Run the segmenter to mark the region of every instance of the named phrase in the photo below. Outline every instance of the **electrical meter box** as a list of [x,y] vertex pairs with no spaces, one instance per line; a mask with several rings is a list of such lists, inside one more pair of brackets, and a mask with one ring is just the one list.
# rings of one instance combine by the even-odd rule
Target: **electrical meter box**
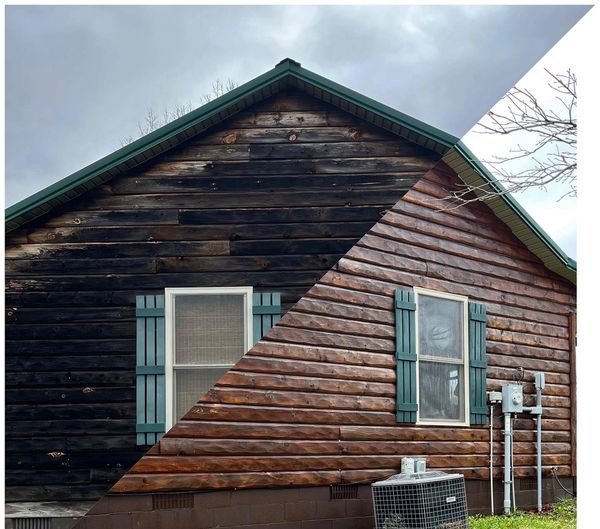
[[506,384],[502,386],[502,409],[503,413],[519,413],[523,411],[523,387],[518,384]]

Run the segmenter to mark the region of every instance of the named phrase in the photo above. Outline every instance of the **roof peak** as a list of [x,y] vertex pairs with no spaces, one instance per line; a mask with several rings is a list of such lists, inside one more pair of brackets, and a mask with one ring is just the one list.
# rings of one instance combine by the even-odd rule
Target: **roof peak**
[[275,67],[286,64],[289,65],[293,65],[299,67],[301,67],[301,63],[295,60],[288,57],[285,58],[275,65]]

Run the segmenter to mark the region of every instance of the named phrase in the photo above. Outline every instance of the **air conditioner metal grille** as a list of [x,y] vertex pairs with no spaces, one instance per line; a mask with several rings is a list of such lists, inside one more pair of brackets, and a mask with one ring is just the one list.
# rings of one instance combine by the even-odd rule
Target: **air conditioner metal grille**
[[372,484],[375,521],[375,529],[468,529],[467,510],[464,476],[457,474],[447,474],[436,470],[423,473],[415,474],[399,474],[383,481]]

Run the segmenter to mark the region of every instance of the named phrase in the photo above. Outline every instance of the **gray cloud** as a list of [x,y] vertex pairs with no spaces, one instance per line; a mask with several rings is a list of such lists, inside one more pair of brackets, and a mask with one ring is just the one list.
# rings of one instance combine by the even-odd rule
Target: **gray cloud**
[[461,136],[590,8],[585,6],[266,6],[68,6],[64,7],[8,6],[6,10],[6,204],[12,204],[120,147],[120,139],[136,133],[137,124],[150,106],[157,111],[190,101],[195,107],[216,78],[245,82],[270,68],[285,56],[293,57],[312,70],[457,136]]

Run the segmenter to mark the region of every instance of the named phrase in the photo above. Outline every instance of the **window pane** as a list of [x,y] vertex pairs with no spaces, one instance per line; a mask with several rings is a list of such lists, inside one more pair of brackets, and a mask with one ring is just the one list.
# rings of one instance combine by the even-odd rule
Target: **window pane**
[[463,302],[423,295],[419,295],[418,317],[419,333],[419,354],[462,360],[463,356]]
[[443,363],[419,361],[419,415],[421,420],[449,420],[464,421],[464,383],[463,366]]
[[246,353],[245,346],[244,295],[201,294],[203,295],[176,295],[175,300],[175,364],[203,365],[208,364],[234,364]]
[[216,382],[228,371],[228,368],[203,368],[201,369],[178,369],[174,370],[175,397],[175,422],[185,415],[200,398],[213,387]]

